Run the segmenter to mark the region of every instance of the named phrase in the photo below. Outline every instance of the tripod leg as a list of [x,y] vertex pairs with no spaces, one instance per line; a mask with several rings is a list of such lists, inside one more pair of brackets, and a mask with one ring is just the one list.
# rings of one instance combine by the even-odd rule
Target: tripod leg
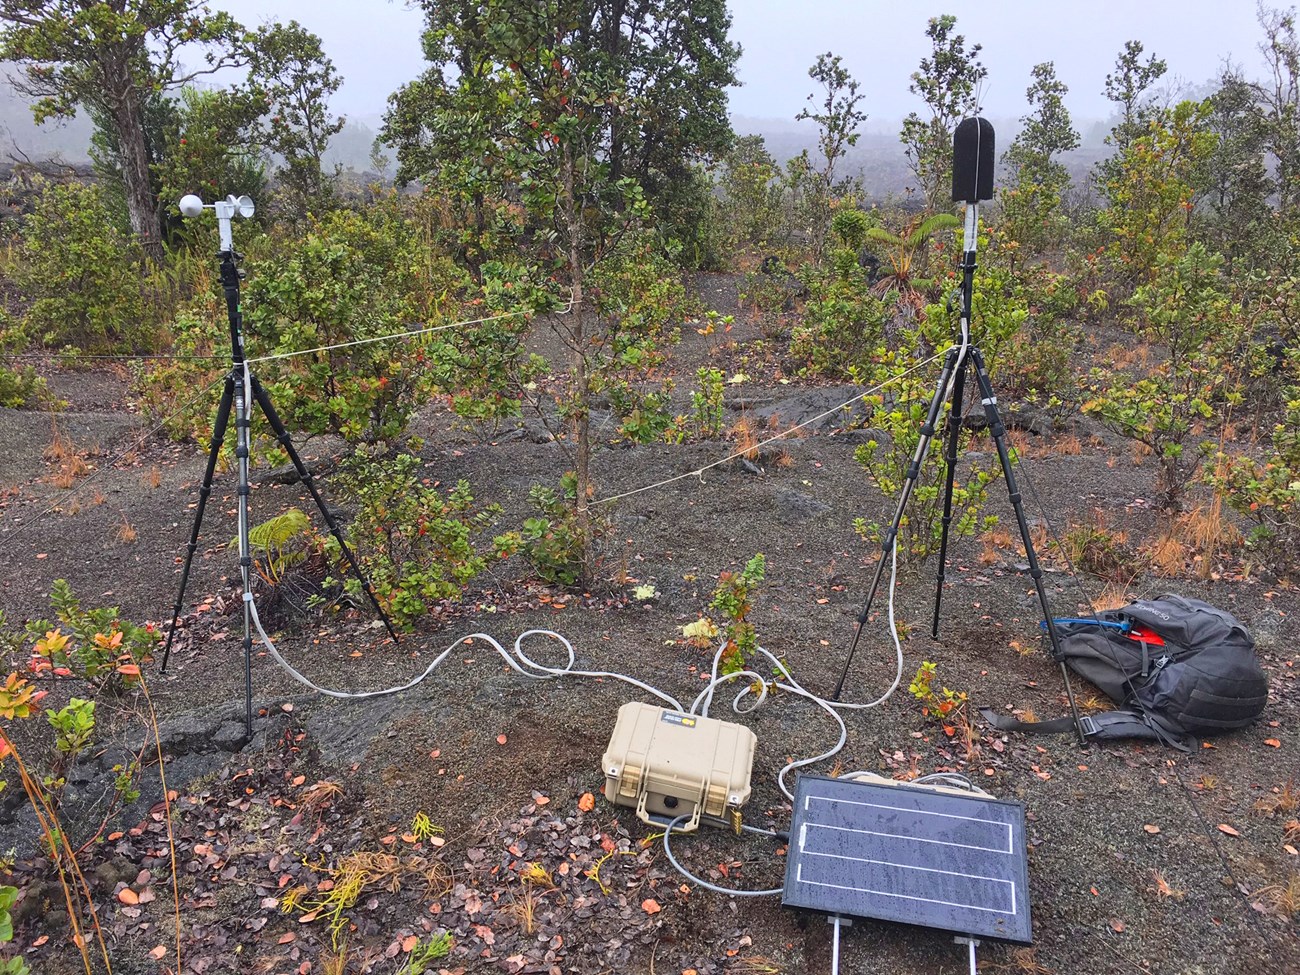
[[234,387],[235,420],[237,433],[236,452],[238,475],[238,542],[243,604],[243,642],[245,681],[245,744],[251,741],[253,732],[251,663],[253,639],[252,604],[252,562],[249,535],[249,504],[251,493],[249,478],[249,460],[251,452],[251,402],[245,380],[247,366],[240,369],[241,362],[236,368]]
[[950,531],[955,475],[962,421],[962,412],[969,357],[963,357],[956,371],[951,410],[947,419],[948,445],[945,456],[946,476],[943,504],[942,525],[938,565],[934,612],[931,632],[932,638],[938,639],[941,602],[946,573],[946,557]]
[[285,450],[325,521],[330,532],[338,543],[350,567],[360,582],[374,608],[382,620],[390,636],[397,642],[398,638],[391,621],[380,605],[369,582],[363,574],[336,521],[326,506],[312,476],[301,459],[269,396],[257,377],[253,376],[251,381],[255,398],[276,436],[277,440]]
[[184,600],[193,558],[195,554],[204,514],[220,453],[223,445],[233,401],[234,383],[233,377],[227,376],[215,421],[206,469],[200,488],[194,520],[185,557],[171,624],[166,642],[161,672],[166,673],[172,646]]
[[1029,565],[1029,573],[1034,582],[1046,625],[1053,658],[1060,664],[1068,700],[1080,745],[1086,747],[1086,741],[1068,670],[1060,647],[1059,638],[1049,603],[1041,569],[1032,543],[1020,493],[1005,440],[1005,431],[997,406],[997,400],[990,381],[982,354],[978,349],[972,349],[971,354],[974,360],[979,390],[991,433],[994,440]]
[[923,461],[935,432],[937,422],[957,360],[958,350],[954,346],[946,355],[942,372],[914,453],[891,525],[883,540],[872,584],[863,608],[859,615],[856,631],[841,674],[831,699],[839,700],[854,656],[881,582],[886,562],[894,547],[906,506],[914,490]]

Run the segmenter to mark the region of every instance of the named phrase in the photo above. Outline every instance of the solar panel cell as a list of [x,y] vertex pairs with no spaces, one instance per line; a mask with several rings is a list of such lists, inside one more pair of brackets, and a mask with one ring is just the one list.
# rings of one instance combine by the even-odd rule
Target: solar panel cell
[[798,782],[783,904],[828,912],[916,924],[972,935],[1029,943],[1031,934],[1027,888],[1023,808],[1017,803],[909,786],[804,776]]

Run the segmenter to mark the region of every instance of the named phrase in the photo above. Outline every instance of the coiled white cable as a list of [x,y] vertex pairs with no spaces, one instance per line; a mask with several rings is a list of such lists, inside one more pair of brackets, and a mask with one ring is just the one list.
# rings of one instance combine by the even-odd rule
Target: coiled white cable
[[[279,652],[261,624],[252,595],[247,592],[243,597],[252,609],[252,619],[258,635],[274,661],[296,680],[316,692],[338,699],[357,699],[385,696],[411,689],[425,680],[457,646],[476,640],[482,640],[498,653],[510,668],[521,675],[532,679],[545,680],[566,676],[616,679],[629,684],[665,702],[678,711],[684,710],[677,699],[635,678],[612,672],[575,670],[576,655],[571,643],[561,634],[546,629],[530,629],[518,635],[510,652],[490,634],[478,632],[463,636],[444,649],[420,674],[403,684],[385,689],[360,692],[341,691],[320,686],[295,669]],[[549,667],[533,660],[522,649],[523,642],[533,636],[544,636],[559,642],[566,651],[567,661],[564,667]]]
[[[676,711],[707,716],[717,687],[730,681],[743,679],[749,682],[733,699],[732,708],[737,714],[750,714],[766,702],[770,687],[808,700],[824,710],[840,728],[835,745],[818,755],[789,762],[778,771],[777,782],[782,792],[793,801],[793,794],[784,780],[791,771],[830,759],[847,743],[847,728],[840,711],[861,710],[877,706],[888,700],[902,681],[903,657],[895,616],[895,596],[897,576],[897,548],[893,555],[888,607],[888,617],[896,658],[896,674],[888,689],[873,701],[862,703],[829,701],[805,689],[771,653],[761,646],[756,649],[786,680],[770,682],[752,669],[729,674],[718,674],[726,644],[721,645],[713,658],[709,682],[686,710],[675,697],[635,678],[612,671],[576,670],[576,653],[570,641],[558,632],[534,627],[518,635],[510,651],[489,634],[478,632],[463,636],[445,648],[419,674],[403,684],[381,690],[354,692],[322,687],[293,667],[280,653],[261,622],[253,595],[246,590],[243,596],[253,626],[271,658],[295,680],[318,693],[338,699],[360,699],[391,695],[413,688],[430,676],[456,647],[479,639],[492,648],[513,671],[530,679],[547,680],[567,676],[615,679],[624,682],[666,703]],[[721,894],[742,896],[774,896],[783,892],[781,888],[748,891],[718,886],[698,877],[677,860],[670,847],[670,832],[686,817],[680,817],[664,829],[664,849],[671,864],[686,880]],[[541,636],[558,642],[565,650],[564,666],[550,667],[533,660],[522,648],[527,639]],[[745,825],[748,832],[776,835],[769,831]],[[754,697],[753,703],[746,708],[746,697]]]

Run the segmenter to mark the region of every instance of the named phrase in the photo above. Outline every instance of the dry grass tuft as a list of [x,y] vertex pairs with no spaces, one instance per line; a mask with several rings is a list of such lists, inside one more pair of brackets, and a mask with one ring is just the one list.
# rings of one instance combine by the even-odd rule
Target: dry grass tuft
[[84,476],[90,471],[85,452],[79,449],[72,440],[63,433],[56,420],[51,419],[52,435],[51,442],[43,449],[42,456],[47,463],[57,466],[57,470],[50,479],[54,486],[62,490],[70,489],[77,479]]
[[1241,533],[1231,521],[1224,517],[1222,496],[1217,495],[1208,505],[1199,505],[1184,515],[1181,526],[1185,536],[1198,555],[1198,575],[1203,579],[1209,579],[1214,571],[1217,553],[1238,547],[1242,541]]
[[1129,591],[1129,586],[1127,582],[1112,582],[1108,581],[1101,591],[1093,600],[1093,607],[1097,612],[1121,608],[1132,601]]
[[343,795],[343,788],[339,783],[329,780],[320,780],[305,789],[301,797],[301,804],[303,809],[318,813],[329,807],[335,801]]
[[1156,895],[1158,900],[1172,900],[1180,903],[1186,896],[1183,890],[1173,888],[1158,870],[1152,869],[1151,874],[1154,885],[1147,889]]
[[763,438],[759,434],[757,425],[750,416],[744,415],[728,430],[728,436],[736,442],[736,449],[744,458],[752,461],[757,459],[759,455],[758,445]]
[[1077,704],[1080,711],[1086,713],[1098,713],[1113,710],[1113,703],[1104,696],[1092,693],[1088,693],[1077,698]]
[[1008,529],[1001,526],[995,526],[981,535],[982,548],[978,558],[980,564],[986,566],[994,565],[1004,560],[1005,552],[1018,552],[1020,543],[1018,535],[1014,534]]
[[122,544],[130,544],[135,542],[138,538],[138,534],[136,530],[129,522],[125,514],[123,514],[122,521],[118,528],[115,536],[117,541]]
[[537,927],[535,918],[537,904],[539,896],[532,886],[525,884],[523,891],[522,898],[515,898],[508,910],[515,918],[524,934],[530,936],[536,933]]
[[754,955],[736,959],[728,970],[739,975],[781,975],[782,969],[778,964],[762,955]]
[[60,461],[58,471],[52,475],[50,479],[54,486],[62,490],[70,489],[77,479],[84,476],[90,472],[90,467],[81,454],[73,454]]
[[43,449],[42,456],[47,463],[60,463],[73,457],[79,456],[80,452],[73,441],[63,433],[56,420],[51,418],[52,435],[51,442]]
[[1253,811],[1260,815],[1272,818],[1280,814],[1288,814],[1294,812],[1300,805],[1300,797],[1295,789],[1293,780],[1289,780],[1270,795],[1261,798],[1254,803],[1252,807]]
[[1029,433],[1024,429],[1018,427],[1008,429],[1005,438],[1007,445],[1017,453],[1023,456],[1033,456],[1032,450],[1034,442]]
[[441,861],[418,855],[398,855],[380,852],[359,851],[341,856],[336,868],[311,867],[327,874],[332,884],[319,886],[314,894],[305,886],[294,888],[282,895],[280,907],[283,912],[300,914],[299,923],[307,923],[319,918],[327,920],[334,952],[344,952],[351,920],[345,913],[354,907],[363,892],[372,889],[397,893],[405,883],[421,883],[425,898],[440,897],[451,889],[451,872]]
[[1251,894],[1253,904],[1263,912],[1293,918],[1300,912],[1300,874],[1292,874],[1284,883],[1269,885],[1256,891]]
[[321,968],[323,975],[346,975],[348,968],[348,949],[345,941],[337,951],[323,950],[320,957]]
[[1051,452],[1059,455],[1072,456],[1081,455],[1083,448],[1082,443],[1078,436],[1072,433],[1067,433],[1057,438],[1054,443],[1050,445]]
[[1189,548],[1177,534],[1168,532],[1153,540],[1150,546],[1150,563],[1154,572],[1161,577],[1172,578],[1182,575],[1190,554]]
[[158,489],[162,483],[162,477],[161,470],[158,466],[154,466],[149,471],[144,480],[145,485],[150,489]]

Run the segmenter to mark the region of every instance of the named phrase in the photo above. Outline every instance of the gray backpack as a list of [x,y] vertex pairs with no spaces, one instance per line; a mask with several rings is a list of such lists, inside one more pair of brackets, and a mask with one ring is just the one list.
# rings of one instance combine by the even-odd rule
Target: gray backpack
[[[1083,731],[1089,739],[1102,740],[1135,737],[1153,739],[1185,750],[1191,736],[1204,736],[1247,726],[1261,716],[1268,699],[1268,682],[1255,654],[1254,641],[1244,626],[1232,615],[1198,599],[1167,594],[1153,600],[1139,600],[1119,610],[1103,612],[1094,619],[1055,619],[1065,663],[1121,706],[1118,710],[1083,717]],[[1003,718],[983,709],[985,719],[998,729],[1046,733],[1074,730],[1072,719],[1029,723]]]

